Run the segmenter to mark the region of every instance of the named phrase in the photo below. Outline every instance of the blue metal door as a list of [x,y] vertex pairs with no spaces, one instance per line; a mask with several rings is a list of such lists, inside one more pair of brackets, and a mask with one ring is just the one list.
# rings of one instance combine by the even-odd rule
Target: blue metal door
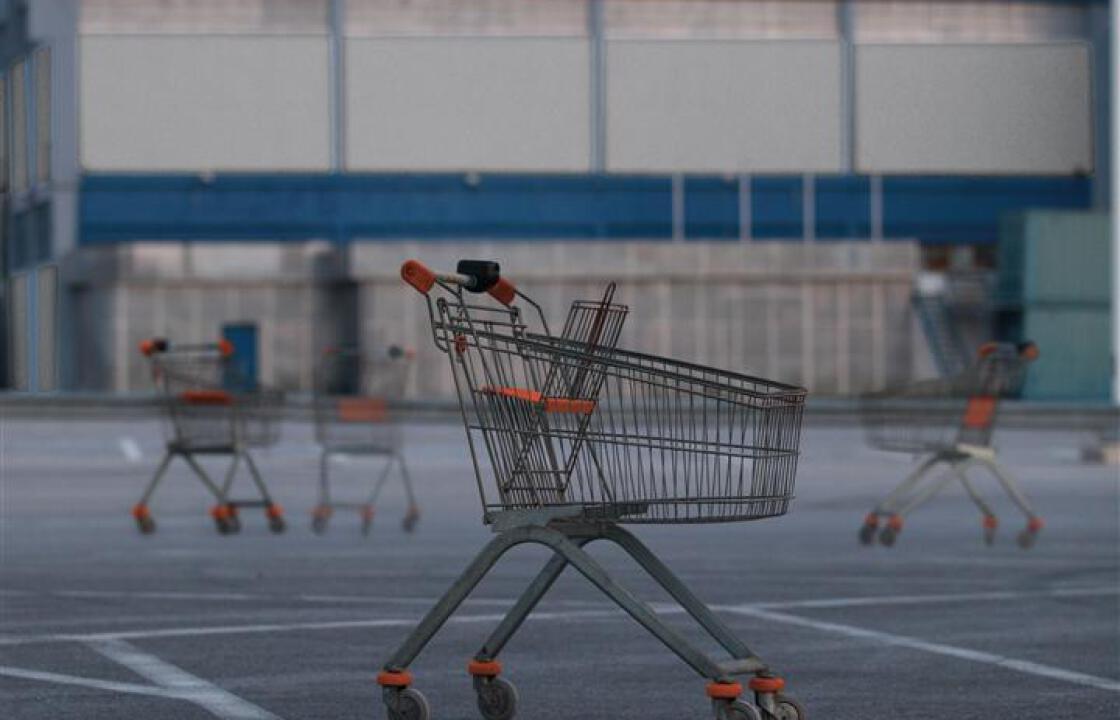
[[227,388],[232,391],[247,392],[256,390],[258,381],[258,328],[256,323],[235,323],[223,325],[222,337],[229,341],[233,347],[230,369],[225,381]]

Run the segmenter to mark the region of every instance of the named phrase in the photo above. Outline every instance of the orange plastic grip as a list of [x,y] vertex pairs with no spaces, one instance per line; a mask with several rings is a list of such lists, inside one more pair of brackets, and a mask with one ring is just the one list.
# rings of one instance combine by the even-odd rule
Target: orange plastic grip
[[1040,353],[1038,346],[1032,341],[1026,341],[1019,346],[1019,353],[1022,358],[1028,361],[1034,361],[1039,357]]
[[488,289],[488,293],[496,300],[504,305],[509,306],[513,303],[516,293],[514,285],[503,277],[499,279],[497,283]]
[[427,294],[435,284],[436,280],[436,274],[419,261],[415,260],[409,260],[401,265],[401,277],[407,283],[423,294]]

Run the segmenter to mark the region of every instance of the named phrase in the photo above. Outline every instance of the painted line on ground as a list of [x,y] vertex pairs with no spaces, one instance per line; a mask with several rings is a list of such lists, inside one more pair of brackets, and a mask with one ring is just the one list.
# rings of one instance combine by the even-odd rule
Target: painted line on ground
[[127,668],[163,688],[178,693],[180,698],[187,700],[205,709],[222,720],[279,720],[278,716],[170,663],[154,655],[140,650],[129,643],[119,639],[88,642],[89,647],[103,656]]
[[[905,605],[913,605],[1031,599],[1036,598],[1069,598],[1120,595],[1120,588],[1113,586],[1095,586],[1003,591],[983,591],[967,593],[860,596],[798,600],[767,601],[740,605],[756,608],[773,609],[819,609]],[[430,605],[438,602],[439,597],[313,594],[281,595],[242,593],[219,593],[160,591],[120,591],[67,589],[48,591],[49,595],[62,598],[87,599],[137,599],[234,602],[298,602],[333,604],[381,604]],[[515,598],[468,598],[463,605],[507,607],[515,603]],[[601,601],[557,599],[548,602],[555,605],[596,608],[609,607],[609,603]],[[27,590],[0,590],[0,595],[26,596],[37,594]]]
[[807,628],[856,639],[892,646],[906,648],[958,659],[992,665],[1027,674],[1120,693],[1120,680],[1071,671],[1061,668],[946,644],[925,641],[917,638],[869,629],[845,624],[816,620],[786,613],[749,606],[717,606],[718,611],[748,616],[764,620]]
[[119,447],[121,452],[129,463],[136,464],[140,463],[143,458],[143,454],[139,445],[133,437],[129,436],[123,436],[119,438]]
[[0,676],[21,679],[84,687],[120,693],[134,694],[177,699],[182,699],[182,693],[153,686],[94,679],[50,672],[37,671],[9,666],[0,666]]

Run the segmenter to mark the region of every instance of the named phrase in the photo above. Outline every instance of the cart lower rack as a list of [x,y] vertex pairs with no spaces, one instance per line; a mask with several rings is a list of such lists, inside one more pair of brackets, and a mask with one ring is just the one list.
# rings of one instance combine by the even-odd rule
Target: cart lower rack
[[[271,531],[278,534],[286,529],[282,508],[273,499],[249,449],[273,445],[278,439],[278,418],[282,405],[282,394],[261,388],[247,388],[232,362],[233,346],[225,340],[210,344],[172,344],[162,338],[141,342],[141,351],[149,360],[153,381],[162,398],[161,405],[167,417],[165,454],[133,510],[133,516],[140,531],[148,535],[157,529],[148,504],[174,458],[180,456],[216,501],[210,511],[217,530],[223,534],[239,532],[241,528],[239,509],[258,506],[264,510]],[[232,485],[243,462],[259,497],[241,499],[231,498]],[[197,459],[203,456],[224,456],[231,459],[221,483],[211,478]]]
[[[390,720],[428,720],[431,712],[408,667],[493,565],[509,550],[526,542],[548,547],[554,554],[467,664],[482,716],[488,720],[509,720],[516,716],[519,697],[503,674],[499,654],[566,567],[577,570],[704,679],[716,720],[806,720],[805,708],[783,693],[784,682],[623,525],[744,521],[784,515],[792,498],[805,390],[753,377],[616,348],[628,309],[613,302],[613,285],[599,301],[573,303],[560,334],[552,335],[541,308],[501,276],[496,262],[461,261],[455,273],[434,273],[414,260],[402,266],[402,277],[427,298],[435,345],[449,357],[486,521],[495,536],[384,665],[378,679]],[[661,620],[650,606],[613,580],[584,548],[599,539],[622,547],[731,657],[725,661],[714,660]],[[473,301],[468,293],[487,293],[498,302]],[[744,687],[735,677],[750,676]]]
[[[883,450],[923,456],[916,468],[867,515],[858,533],[861,544],[871,545],[877,537],[882,545],[893,547],[908,515],[958,480],[981,514],[984,543],[993,545],[999,522],[994,510],[982,497],[967,472],[979,466],[991,473],[1028,521],[1016,539],[1022,548],[1031,548],[1044,524],[1011,475],[998,463],[992,441],[1000,400],[1020,392],[1028,364],[1038,357],[1038,348],[1031,342],[1018,344],[985,343],[972,367],[954,378],[919,382],[907,387],[869,396],[863,401],[862,416],[869,445]],[[943,466],[949,471],[939,477],[933,472]]]

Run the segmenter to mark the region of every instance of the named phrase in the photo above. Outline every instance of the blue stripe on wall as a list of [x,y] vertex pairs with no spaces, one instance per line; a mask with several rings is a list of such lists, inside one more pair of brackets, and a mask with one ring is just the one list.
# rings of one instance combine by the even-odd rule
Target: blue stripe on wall
[[[89,174],[82,179],[80,206],[80,242],[90,244],[135,240],[273,240],[318,238],[344,242],[359,238],[498,238],[527,239],[618,238],[669,239],[672,233],[672,194],[669,176],[483,174],[478,176],[439,174],[224,174],[205,180],[196,176]],[[930,243],[994,243],[1001,216],[1028,208],[1085,208],[1090,204],[1090,180],[1077,177],[914,177],[884,177],[884,234],[896,238],[914,238]],[[870,232],[869,181],[863,176],[821,176],[816,178],[816,235],[820,240],[867,237]],[[739,237],[739,187],[736,178],[689,176],[685,182],[685,232],[688,239],[731,239]],[[802,238],[802,178],[798,176],[752,176],[751,181],[752,237],[798,239]]]

